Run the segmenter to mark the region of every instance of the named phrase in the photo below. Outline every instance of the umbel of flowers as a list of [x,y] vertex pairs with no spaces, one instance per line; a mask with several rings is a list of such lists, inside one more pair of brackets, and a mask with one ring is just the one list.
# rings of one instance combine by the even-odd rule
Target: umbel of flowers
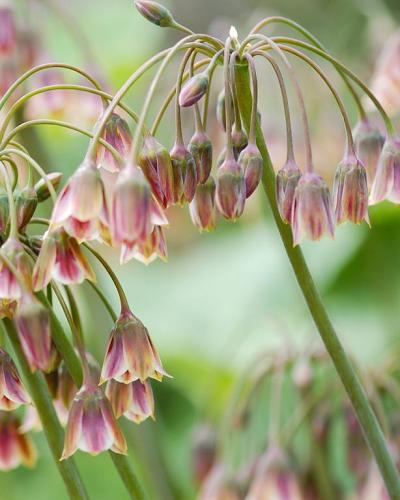
[[[241,42],[234,27],[224,41],[208,35],[198,35],[178,23],[166,9],[153,1],[135,1],[138,11],[153,24],[179,30],[186,35],[172,47],[157,54],[135,71],[114,96],[105,92],[99,82],[85,71],[66,64],[41,64],[30,69],[6,88],[0,100],[1,119],[0,126],[0,315],[32,395],[25,390],[12,359],[2,346],[0,361],[1,446],[13,442],[0,462],[0,468],[8,469],[22,463],[32,464],[34,455],[25,432],[29,425],[18,427],[14,412],[18,406],[34,407],[42,420],[46,416],[46,436],[59,432],[60,422],[66,424],[64,448],[51,447],[72,498],[85,497],[75,479],[66,479],[66,461],[78,449],[95,455],[106,450],[125,455],[127,446],[117,420],[123,416],[137,424],[155,413],[151,380],[161,381],[167,374],[148,331],[130,307],[118,279],[99,248],[100,243],[119,252],[121,265],[134,258],[147,264],[158,257],[167,260],[166,232],[169,206],[187,206],[194,224],[202,231],[214,230],[220,217],[234,221],[242,217],[247,201],[262,181],[267,192],[272,189],[281,220],[292,228],[291,244],[297,246],[304,237],[315,241],[326,235],[333,238],[336,225],[347,221],[357,224],[369,222],[368,205],[385,199],[400,202],[400,140],[383,108],[357,76],[322,49],[310,33],[307,37],[312,43],[287,37],[269,37],[259,32],[275,18],[262,20]],[[308,119],[300,85],[287,55],[299,58],[320,76],[334,96],[344,124],[345,142],[343,160],[338,164],[332,189],[314,166]],[[22,85],[33,77],[56,69],[74,72],[89,83],[73,86],[83,100],[95,96],[103,108],[92,130],[57,120],[29,120],[17,125],[14,121],[15,113],[25,102],[49,91],[45,85],[20,98]],[[48,173],[15,138],[20,131],[44,123],[71,129],[91,139],[80,164],[57,193],[61,178],[58,172]],[[274,187],[267,176],[268,157],[264,149],[258,109],[258,61],[272,66],[281,92],[286,126],[287,160],[277,173]],[[87,351],[77,303],[70,287],[88,280],[114,321],[101,369]],[[327,75],[306,53],[306,49],[331,62],[348,85],[361,113],[354,136],[343,102]],[[291,114],[283,66],[300,105],[304,136],[305,164],[298,165],[293,147]],[[12,7],[0,5],[0,57],[12,59],[16,51],[18,30]],[[147,115],[173,58],[182,55],[175,83],[152,124]],[[139,114],[124,104],[123,99],[140,78],[159,63]],[[122,306],[118,317],[96,282],[92,259],[99,261],[115,285]],[[169,147],[158,142],[157,129],[172,101],[175,109],[175,136]],[[224,148],[215,154],[212,139],[207,132],[209,117],[214,111],[225,137]],[[366,114],[357,93],[360,88],[374,103],[385,127],[384,135]],[[245,91],[237,77],[243,67],[249,70],[247,116],[243,106]],[[65,333],[53,309],[53,301],[58,301],[72,335]],[[52,207],[49,219],[36,217],[37,206],[50,198]],[[383,453],[382,467],[394,484],[389,456]],[[370,411],[367,401],[357,391],[355,405]],[[193,118],[182,123],[181,108],[192,108]],[[119,472],[127,484],[128,468],[115,460]],[[371,438],[371,447],[383,450],[380,436]],[[213,85],[218,85],[219,96],[213,106]],[[187,143],[182,130],[192,130],[192,137]],[[50,91],[65,90],[65,85],[51,85]],[[355,375],[347,372],[351,385],[358,383]],[[59,419],[48,410],[49,404],[54,406]],[[284,22],[299,30],[299,26],[285,18]],[[222,86],[216,75],[222,67]],[[45,377],[48,385],[36,384]]]

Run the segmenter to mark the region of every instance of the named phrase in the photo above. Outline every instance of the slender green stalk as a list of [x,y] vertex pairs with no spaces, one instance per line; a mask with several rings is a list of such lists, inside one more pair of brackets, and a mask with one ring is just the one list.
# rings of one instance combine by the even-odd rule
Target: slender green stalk
[[57,466],[66,486],[69,496],[73,500],[86,500],[89,498],[81,479],[73,459],[70,458],[61,462],[60,459],[63,447],[63,431],[56,414],[43,374],[38,371],[32,373],[22,350],[17,333],[13,324],[9,319],[3,319],[3,324],[17,357],[31,396],[39,414],[45,435]]
[[[278,229],[288,257],[305,300],[327,350],[333,362],[350,400],[354,408],[368,444],[380,470],[388,492],[393,500],[400,500],[400,480],[394,463],[390,454],[381,429],[363,388],[337,335],[331,322],[299,246],[294,247],[290,226],[284,224],[280,216],[276,202],[275,185],[275,175],[260,125],[258,122],[257,131],[257,143],[264,161],[263,185]],[[238,90],[239,102],[245,126],[249,128],[251,113],[251,92],[249,82],[249,72],[247,64],[242,64],[236,66],[236,81]]]
[[110,451],[109,454],[118,472],[120,477],[124,484],[129,495],[132,500],[145,500],[146,496],[140,484],[137,479],[132,467],[125,455],[118,454]]

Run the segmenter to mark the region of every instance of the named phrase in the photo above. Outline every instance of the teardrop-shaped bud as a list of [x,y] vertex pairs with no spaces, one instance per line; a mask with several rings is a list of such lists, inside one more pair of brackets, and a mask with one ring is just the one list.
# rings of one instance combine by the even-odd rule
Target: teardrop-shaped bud
[[[126,120],[116,113],[114,111],[106,122],[101,137],[121,155],[123,159],[126,159],[132,143],[132,136]],[[99,143],[97,151],[97,165],[111,172],[118,172],[120,169],[120,163],[106,147]],[[100,115],[99,122],[102,120],[102,115]]]
[[164,209],[173,201],[173,182],[174,182],[172,165],[170,156],[166,148],[161,144],[152,136],[148,135],[145,139],[142,151],[140,153],[138,160],[140,166],[151,186],[154,196]]
[[292,219],[292,226],[294,245],[298,245],[305,236],[312,240],[318,240],[326,234],[333,239],[334,233],[333,211],[331,199],[328,187],[322,177],[314,173],[305,173],[301,177],[296,188],[293,204]]
[[246,186],[243,169],[241,167],[233,158],[228,159],[218,168],[217,175],[216,200],[219,210],[225,218],[235,220],[241,216],[244,209],[246,197]]
[[367,172],[368,184],[372,185],[376,172],[378,162],[385,140],[385,138],[377,127],[367,119],[366,119],[359,122],[355,128],[353,133],[355,146],[357,155],[361,162],[365,167]]
[[23,231],[31,219],[35,212],[36,208],[38,204],[38,200],[36,190],[32,187],[27,186],[16,194],[15,205],[17,217],[17,224],[19,229]]
[[194,196],[197,183],[197,172],[195,160],[192,155],[183,144],[175,143],[170,153],[172,165],[174,181],[174,187],[173,200],[175,204],[182,204],[186,201],[191,202]]
[[235,126],[232,132],[232,139],[233,151],[235,159],[238,160],[238,158],[241,153],[246,147],[248,144],[248,138],[246,133],[242,128],[238,128]]
[[215,229],[216,223],[215,196],[216,187],[215,186],[215,182],[212,176],[209,176],[206,182],[197,186],[194,198],[190,204],[190,213],[192,221],[200,231],[210,231]]
[[333,205],[337,224],[341,224],[347,220],[356,224],[359,224],[365,220],[369,225],[368,208],[368,195],[367,176],[365,168],[356,157],[352,156],[344,159],[338,166],[335,175],[333,190]]
[[212,158],[213,150],[211,141],[207,134],[203,131],[196,131],[190,140],[188,148],[194,159],[196,163],[197,177],[199,183],[204,183],[208,178],[210,174],[212,166]]
[[168,9],[156,2],[147,0],[135,0],[135,5],[140,14],[144,17],[150,22],[158,26],[163,27],[169,27],[174,24],[174,20],[171,14]]
[[294,200],[295,191],[302,173],[296,163],[292,160],[288,160],[284,166],[278,171],[276,178],[276,194],[278,207],[282,220],[286,223],[291,223],[292,219],[293,200]]
[[[34,188],[36,192],[39,204],[40,203],[48,199],[51,195],[47,182],[42,178],[35,184]],[[59,172],[53,172],[48,174],[47,175],[47,180],[51,183],[55,190],[59,187],[61,180],[63,174]]]
[[245,179],[246,185],[246,198],[250,197],[257,187],[261,179],[262,174],[263,170],[263,160],[260,152],[257,146],[253,143],[249,143],[242,151],[239,156],[238,161],[244,172]]
[[399,204],[400,202],[400,137],[389,138],[385,143],[380,156],[374,181],[371,189],[370,200],[369,199],[370,204],[375,204],[386,199],[394,203]]
[[183,86],[179,95],[179,105],[182,107],[189,107],[193,105],[199,101],[203,97],[207,91],[209,84],[209,79],[208,72],[203,72],[195,75],[188,80]]

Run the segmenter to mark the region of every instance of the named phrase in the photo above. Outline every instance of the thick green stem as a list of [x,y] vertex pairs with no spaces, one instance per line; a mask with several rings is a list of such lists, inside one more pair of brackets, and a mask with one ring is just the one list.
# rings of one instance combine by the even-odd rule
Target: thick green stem
[[[389,452],[383,434],[363,388],[335,331],[311,275],[299,246],[294,247],[290,226],[284,224],[280,216],[276,202],[275,185],[275,175],[260,125],[258,122],[257,131],[257,144],[264,161],[263,185],[278,229],[287,254],[299,285],[318,330],[354,408],[366,439],[377,463],[390,496],[394,500],[400,500],[400,481],[395,465]],[[251,113],[251,92],[249,82],[249,72],[247,64],[242,64],[236,66],[236,83],[238,91],[239,103],[245,126],[249,128]]]
[[29,388],[30,394],[39,414],[43,427],[44,432],[56,464],[65,484],[71,499],[76,500],[82,499],[86,500],[89,498],[74,462],[71,458],[60,462],[60,458],[63,446],[63,431],[56,414],[43,374],[37,371],[32,373],[21,348],[17,333],[13,324],[9,319],[3,319],[3,323],[18,360],[26,382]]

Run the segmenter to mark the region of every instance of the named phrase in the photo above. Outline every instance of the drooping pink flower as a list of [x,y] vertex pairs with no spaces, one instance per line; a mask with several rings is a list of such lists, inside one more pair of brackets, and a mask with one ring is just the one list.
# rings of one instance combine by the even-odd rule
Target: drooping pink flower
[[174,145],[170,152],[173,174],[173,203],[181,205],[185,202],[191,202],[193,198],[198,180],[197,177],[197,171],[195,159],[183,143],[177,141]]
[[[17,269],[18,273],[23,280],[28,290],[31,288],[31,268],[28,256],[25,252],[22,243],[14,237],[9,237],[5,243],[1,247],[1,252],[13,265]],[[21,285],[17,278],[0,257],[0,298],[4,299],[15,300],[20,298],[22,294]]]
[[19,429],[20,425],[18,418],[13,413],[7,412],[0,412],[0,470],[7,471],[15,468],[22,464],[29,467],[33,466],[36,460],[36,451],[30,438],[27,434],[21,433]]
[[4,349],[0,348],[0,410],[12,411],[22,405],[30,404],[30,398],[21,381],[16,367],[12,359]]
[[216,199],[217,205],[219,210],[225,218],[235,220],[241,216],[244,209],[246,197],[246,186],[244,174],[242,167],[233,159],[226,159],[217,170]]
[[62,190],[55,204],[52,215],[51,222],[51,228],[63,227],[67,233],[74,237],[78,242],[92,240],[99,236],[101,223],[107,222],[108,215],[104,189],[99,172],[94,161],[86,159],[71,177]]
[[386,199],[396,204],[400,203],[400,137],[396,137],[387,140],[384,145],[379,159],[375,178],[372,186],[369,200],[370,204],[376,204]]
[[378,127],[371,123],[367,118],[358,123],[354,130],[354,141],[357,155],[361,162],[365,167],[367,172],[368,184],[370,187],[374,180],[379,159],[385,140],[385,138],[380,131]]
[[128,419],[136,423],[139,423],[150,417],[154,418],[154,398],[152,389],[149,380],[142,382],[139,379],[128,384],[118,382],[114,380],[109,380],[106,389],[106,394],[110,402],[113,409],[114,415],[118,418],[123,415]]
[[333,210],[329,190],[323,179],[315,173],[305,173],[301,177],[296,188],[293,202],[292,217],[292,226],[294,245],[298,245],[305,236],[312,240],[319,240],[322,236],[327,235],[333,237],[334,233]]
[[[117,151],[125,160],[132,144],[132,136],[128,124],[121,116],[114,112],[108,119],[105,126],[101,137]],[[113,155],[106,147],[99,143],[97,153],[97,162],[98,166],[112,172],[117,172],[121,169],[119,164]],[[99,121],[102,121],[102,115],[100,115]]]
[[201,231],[210,231],[215,229],[216,223],[215,192],[216,191],[215,182],[212,176],[210,175],[204,184],[198,184],[193,200],[189,205],[191,218],[196,227]]
[[39,255],[34,267],[32,280],[35,291],[40,290],[47,286],[52,279],[67,285],[82,283],[86,279],[95,282],[95,275],[92,268],[76,240],[67,234],[64,229],[60,228],[48,232],[44,235]]
[[32,371],[39,369],[46,372],[53,361],[51,345],[50,322],[49,312],[33,294],[29,293],[24,293],[17,307],[14,319],[15,324],[19,334],[21,345]]
[[196,131],[190,140],[188,148],[194,159],[196,164],[197,178],[199,183],[205,183],[210,175],[212,164],[213,150],[212,143],[209,137],[205,132],[201,130],[202,131]]
[[126,454],[127,448],[125,439],[117,423],[110,404],[102,389],[94,385],[83,385],[76,395],[72,403],[69,413],[65,436],[64,447],[61,460],[67,459],[79,449],[90,454],[95,455],[110,449],[116,453],[122,454]]
[[148,332],[143,323],[128,310],[123,310],[112,331],[103,364],[101,375],[101,383],[111,379],[127,384],[137,380],[144,382],[148,377],[161,381],[163,377],[168,375],[163,368],[157,351],[153,344]]
[[167,250],[167,245],[163,227],[158,225],[155,225],[153,230],[146,242],[141,242],[131,245],[122,244],[120,259],[121,264],[128,262],[132,258],[133,258],[147,265],[154,261],[158,257],[167,262],[168,255]]
[[15,19],[15,13],[11,6],[6,5],[2,5],[0,8],[0,54],[2,58],[9,56],[14,52],[17,47],[17,31]]
[[238,161],[242,168],[244,172],[245,181],[246,185],[246,197],[249,198],[253,193],[256,189],[260,182],[262,176],[263,168],[263,160],[260,152],[256,144],[250,142],[242,151],[239,156]]
[[212,468],[205,479],[198,497],[198,500],[239,500],[243,497],[239,494],[239,489],[232,480],[227,472],[225,467],[220,463],[216,463]]
[[276,195],[278,208],[282,219],[285,223],[291,223],[292,217],[293,202],[296,188],[301,176],[301,172],[298,166],[293,160],[289,160],[278,172],[276,178]]

